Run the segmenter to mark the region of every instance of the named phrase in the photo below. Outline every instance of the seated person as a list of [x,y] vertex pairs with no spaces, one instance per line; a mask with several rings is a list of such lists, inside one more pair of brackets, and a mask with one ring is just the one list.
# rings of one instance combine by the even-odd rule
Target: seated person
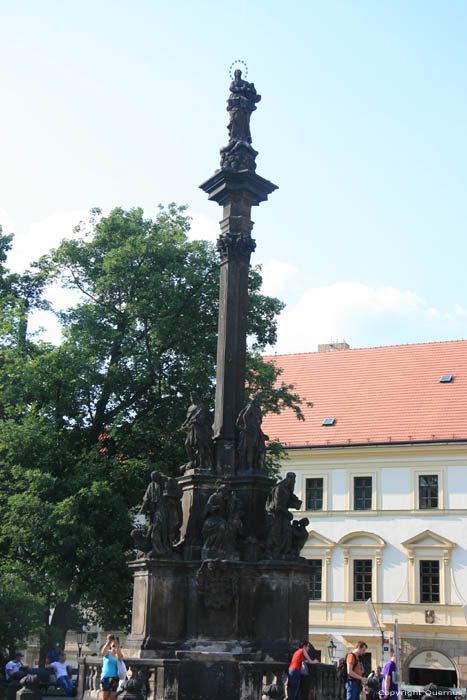
[[26,675],[29,670],[28,667],[24,666],[22,660],[24,655],[20,652],[16,652],[13,659],[8,662],[5,667],[5,677],[8,682],[12,680],[18,680],[25,675]]
[[52,669],[56,675],[57,683],[66,693],[68,695],[74,695],[75,690],[70,677],[71,667],[66,665],[66,655],[62,652],[59,657],[59,661],[54,662],[45,665],[45,668]]

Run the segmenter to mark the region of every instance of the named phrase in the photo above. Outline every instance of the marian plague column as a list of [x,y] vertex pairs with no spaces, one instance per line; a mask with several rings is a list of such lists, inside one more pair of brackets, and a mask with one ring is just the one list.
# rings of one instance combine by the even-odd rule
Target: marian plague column
[[300,509],[301,502],[294,493],[296,474],[290,473],[277,484],[268,474],[265,464],[267,437],[262,431],[261,393],[246,396],[245,379],[249,264],[255,245],[252,233],[251,209],[267,199],[277,186],[256,174],[256,155],[250,134],[250,118],[261,98],[253,83],[247,82],[238,69],[231,83],[227,104],[229,142],[221,151],[221,166],[201,187],[223,210],[218,242],[220,278],[216,390],[213,424],[210,408],[194,386],[183,429],[188,460],[176,478],[153,472],[140,511],[147,517],[147,527],[132,532],[138,556],[130,565],[135,575],[131,633],[125,644],[125,654],[134,659],[134,668],[157,668],[157,676],[169,678],[175,693],[160,696],[180,700],[204,700],[209,697],[238,700],[242,674],[250,663],[287,662],[299,640],[307,637],[309,563],[299,555],[308,535],[308,519],[295,520],[291,511]]

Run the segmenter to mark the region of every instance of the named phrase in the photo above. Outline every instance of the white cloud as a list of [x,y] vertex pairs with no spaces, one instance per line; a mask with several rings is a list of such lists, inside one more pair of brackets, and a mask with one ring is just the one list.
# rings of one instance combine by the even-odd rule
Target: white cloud
[[8,266],[14,271],[23,271],[31,262],[58,245],[62,239],[71,237],[75,225],[88,218],[89,214],[88,210],[58,210],[41,220],[32,223],[25,232],[15,231],[15,237],[12,251],[8,258]]
[[262,279],[263,277],[262,293],[271,296],[276,296],[286,289],[288,283],[299,271],[297,267],[289,263],[275,259],[272,259],[262,265]]
[[428,308],[427,312],[433,316],[437,317],[438,319],[441,315],[441,312],[437,309],[433,307],[429,307],[431,308]]
[[3,234],[7,234],[14,233],[16,229],[14,220],[12,216],[4,209],[0,208],[0,225],[2,226],[2,230]]
[[414,292],[391,287],[373,288],[361,283],[337,283],[308,289],[297,302],[283,310],[278,322],[278,342],[273,351],[281,353],[315,351],[319,343],[346,339],[354,347],[453,339],[466,336],[463,326],[464,309],[456,307],[457,319],[451,314],[430,306]]
[[188,235],[191,240],[198,240],[202,239],[210,241],[216,241],[220,233],[220,229],[219,222],[201,213],[194,211],[189,211],[188,214],[192,217],[191,228]]

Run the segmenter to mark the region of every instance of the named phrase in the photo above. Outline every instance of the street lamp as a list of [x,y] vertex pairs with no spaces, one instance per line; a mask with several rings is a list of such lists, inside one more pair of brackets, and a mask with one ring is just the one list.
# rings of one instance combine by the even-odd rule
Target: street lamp
[[86,635],[86,631],[82,627],[81,629],[77,631],[77,638],[78,652],[78,656],[81,657],[82,647],[83,647]]
[[333,662],[334,658],[334,654],[337,647],[334,643],[332,637],[327,648],[328,650],[329,658],[331,665]]

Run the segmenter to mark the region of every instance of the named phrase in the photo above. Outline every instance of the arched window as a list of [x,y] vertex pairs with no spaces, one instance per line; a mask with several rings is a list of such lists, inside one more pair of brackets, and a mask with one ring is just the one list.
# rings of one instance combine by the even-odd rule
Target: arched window
[[337,545],[343,550],[345,588],[344,593],[345,602],[365,602],[369,597],[375,602],[380,602],[381,580],[381,565],[385,541],[376,534],[363,531],[359,531],[347,534],[338,541]]
[[330,572],[332,553],[336,543],[321,535],[315,531],[311,530],[308,535],[308,539],[301,554],[312,562],[311,569],[309,596],[310,602],[319,600],[326,601],[330,601]]

